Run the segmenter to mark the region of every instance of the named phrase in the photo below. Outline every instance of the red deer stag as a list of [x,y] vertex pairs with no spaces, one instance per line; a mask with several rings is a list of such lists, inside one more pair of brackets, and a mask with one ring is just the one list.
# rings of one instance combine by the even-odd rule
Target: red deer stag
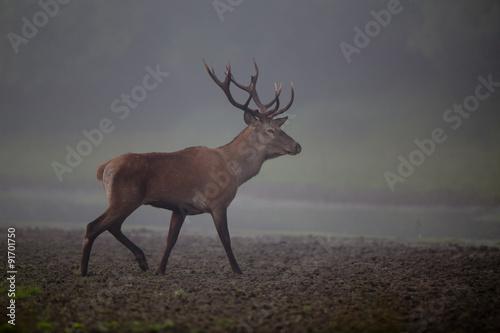
[[[207,213],[211,214],[221,242],[225,250],[234,274],[242,273],[232,252],[227,223],[227,209],[234,198],[239,186],[258,174],[264,161],[286,154],[293,155],[300,153],[302,147],[280,128],[288,117],[274,118],[289,109],[294,99],[293,82],[291,86],[291,101],[284,107],[279,110],[281,86],[278,91],[275,83],[275,97],[270,103],[262,104],[256,91],[258,68],[254,60],[255,72],[248,87],[237,83],[231,73],[230,63],[228,62],[225,79],[221,82],[216,76],[212,66],[208,67],[203,59],[206,70],[215,83],[221,88],[232,105],[244,111],[244,121],[248,126],[230,143],[215,149],[204,147],[191,147],[177,152],[167,153],[124,154],[101,165],[97,171],[97,178],[102,182],[109,201],[109,206],[103,214],[87,225],[84,241],[79,274],[83,276],[87,274],[88,264],[91,248],[96,238],[102,233],[107,230],[133,253],[141,269],[147,271],[148,265],[144,252],[122,233],[121,227],[125,219],[141,205],[148,205],[172,211],[165,252],[156,272],[164,275],[169,256],[178,236],[186,216]],[[248,98],[244,104],[239,103],[231,96],[230,83],[249,94]],[[253,109],[248,106],[252,100],[259,109]]]

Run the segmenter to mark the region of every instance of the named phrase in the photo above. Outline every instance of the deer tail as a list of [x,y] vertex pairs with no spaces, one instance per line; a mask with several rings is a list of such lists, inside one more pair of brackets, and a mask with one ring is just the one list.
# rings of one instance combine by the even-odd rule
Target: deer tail
[[109,161],[100,165],[97,170],[97,179],[102,182],[103,178],[103,176],[104,170],[109,163],[111,161]]

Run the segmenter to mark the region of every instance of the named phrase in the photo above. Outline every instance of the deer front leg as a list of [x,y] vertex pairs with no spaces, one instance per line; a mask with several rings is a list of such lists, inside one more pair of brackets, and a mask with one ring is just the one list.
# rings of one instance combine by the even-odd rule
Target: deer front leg
[[217,231],[230,263],[233,274],[243,274],[239,267],[237,262],[232,251],[230,241],[230,237],[227,225],[227,212],[226,208],[213,211],[211,215],[212,215],[215,225]]
[[157,269],[156,274],[164,275],[165,273],[166,267],[170,253],[177,240],[179,233],[184,221],[185,217],[180,211],[173,211],[172,214],[167,239],[167,243],[165,251],[162,259]]

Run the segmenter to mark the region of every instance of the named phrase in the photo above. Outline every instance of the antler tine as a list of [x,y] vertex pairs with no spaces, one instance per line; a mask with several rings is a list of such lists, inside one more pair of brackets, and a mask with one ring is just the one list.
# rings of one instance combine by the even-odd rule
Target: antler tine
[[210,67],[211,68],[209,68],[204,59],[205,58],[202,58],[204,65],[209,75],[213,80],[215,82],[220,86],[222,83],[222,82],[218,80],[218,79],[215,75],[214,70],[211,62]]
[[255,58],[253,58],[254,65],[255,69],[256,72],[254,76],[252,76],[252,82],[256,83],[259,73],[259,70],[257,64],[255,60]]
[[268,111],[267,113],[268,115],[271,114],[277,110],[278,110],[280,104],[279,97],[281,93],[282,88],[282,84],[281,83],[278,91],[277,85],[275,82],[275,98],[269,103],[265,105],[266,109],[270,107],[275,103],[276,103],[276,105],[273,110]]
[[230,78],[232,78],[231,70],[231,66],[229,60],[227,62],[225,76],[226,74],[226,79],[229,75]]
[[291,98],[289,103],[283,108],[279,110],[268,115],[269,118],[274,118],[274,117],[283,113],[287,111],[291,106],[294,100],[294,89],[293,82],[291,82]]
[[[250,93],[248,98],[244,105],[245,109],[248,109],[248,106],[250,102],[252,99],[252,92],[254,88],[254,84],[252,82],[250,85]],[[257,112],[256,112],[257,114],[259,113]],[[257,111],[256,109],[255,111]]]

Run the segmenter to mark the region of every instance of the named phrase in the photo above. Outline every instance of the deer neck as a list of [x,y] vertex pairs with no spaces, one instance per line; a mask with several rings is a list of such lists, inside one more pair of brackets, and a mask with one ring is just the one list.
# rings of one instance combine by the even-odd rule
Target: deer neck
[[237,176],[239,186],[258,174],[265,159],[265,147],[258,139],[254,129],[250,126],[248,126],[234,139],[229,143],[219,148],[225,159],[228,169],[232,170]]

